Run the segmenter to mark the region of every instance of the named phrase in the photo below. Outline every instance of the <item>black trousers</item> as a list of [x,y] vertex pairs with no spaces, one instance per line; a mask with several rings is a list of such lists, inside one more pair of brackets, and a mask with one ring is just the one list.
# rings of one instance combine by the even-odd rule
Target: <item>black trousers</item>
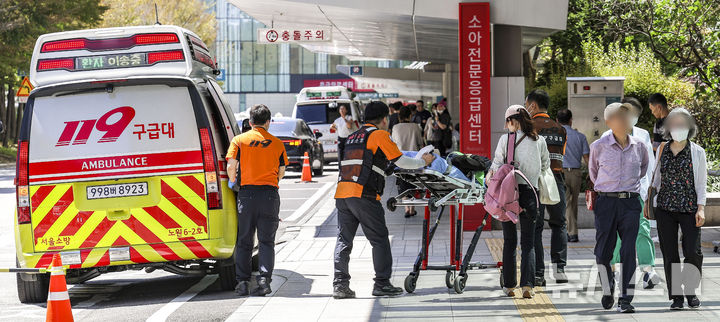
[[345,146],[347,140],[346,136],[345,138],[338,137],[338,142],[337,146],[338,152],[338,162],[339,164],[342,160],[344,156],[344,152]]
[[[703,256],[700,246],[701,240],[701,229],[696,226],[695,217],[695,213],[675,212],[666,211],[658,207],[655,211],[659,239],[663,257],[665,274],[670,298],[686,295],[696,295],[696,290],[699,285],[701,276]],[[678,248],[678,227],[682,232],[682,246],[685,265],[680,269],[680,260]]]
[[388,231],[385,220],[385,213],[380,202],[374,199],[360,198],[336,199],[338,234],[334,260],[334,285],[348,285],[350,280],[349,267],[350,256],[353,246],[353,241],[359,225],[361,225],[364,233],[372,247],[372,253],[375,276],[374,280],[376,285],[383,285],[388,284],[391,276],[393,263]]
[[265,277],[270,281],[274,267],[275,255],[274,249],[275,238],[279,223],[279,213],[280,199],[278,190],[272,187],[251,187],[243,186],[237,194],[238,222],[238,231],[235,252],[236,279],[240,282],[250,280],[252,268],[252,252],[254,244],[254,236],[256,232],[259,244],[258,254],[259,268],[259,277]]
[[[535,223],[538,209],[535,195],[531,187],[523,184],[519,184],[519,203],[522,210],[519,216],[521,253],[520,286],[534,287],[535,257],[534,239],[535,227]],[[503,248],[503,280],[505,287],[512,288],[517,287],[516,250],[518,241],[516,224],[509,221],[501,223],[503,230],[504,243]]]
[[642,211],[640,198],[618,198],[599,195],[594,206],[596,235],[595,255],[603,291],[605,295],[610,295],[614,285],[613,271],[610,264],[619,234],[621,241],[620,255],[622,266],[622,281],[620,298],[630,302],[633,298],[633,292],[628,292],[628,289],[634,289],[634,282],[633,277],[637,267],[636,258],[636,242],[639,226],[639,217]]
[[551,263],[556,265],[559,270],[563,270],[567,262],[567,229],[565,212],[566,208],[565,199],[565,190],[564,175],[556,173],[554,175],[557,187],[560,197],[560,202],[554,205],[546,205],[540,204],[538,208],[538,217],[535,222],[535,276],[540,277],[544,277],[545,268],[544,257],[544,250],[542,238],[542,234],[544,227],[545,208],[549,215],[548,223],[551,230],[551,242],[550,249]]

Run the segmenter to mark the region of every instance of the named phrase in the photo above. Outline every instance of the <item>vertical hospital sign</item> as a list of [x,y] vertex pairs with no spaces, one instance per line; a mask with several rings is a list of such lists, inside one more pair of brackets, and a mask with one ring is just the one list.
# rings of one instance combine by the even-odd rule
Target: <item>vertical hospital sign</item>
[[460,150],[465,153],[469,153],[491,157],[490,92],[491,57],[489,3],[485,2],[477,3],[459,3],[459,83],[460,121]]

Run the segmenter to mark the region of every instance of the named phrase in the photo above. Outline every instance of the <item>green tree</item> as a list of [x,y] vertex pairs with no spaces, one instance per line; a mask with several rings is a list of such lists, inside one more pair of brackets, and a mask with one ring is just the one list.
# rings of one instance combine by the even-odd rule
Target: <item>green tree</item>
[[156,23],[155,3],[156,3],[159,23],[180,26],[196,33],[205,43],[212,47],[216,37],[216,24],[215,15],[209,3],[202,0],[136,0],[132,1],[124,0],[101,0],[102,4],[109,8],[102,17],[101,27],[110,27],[152,25]]
[[48,33],[86,28],[96,25],[105,9],[98,0],[0,0],[0,94],[0,119],[5,125],[7,130],[2,136],[3,145],[12,144],[15,140],[22,111],[16,110],[14,97],[15,87],[20,81],[16,73],[28,71],[34,45],[38,36]]

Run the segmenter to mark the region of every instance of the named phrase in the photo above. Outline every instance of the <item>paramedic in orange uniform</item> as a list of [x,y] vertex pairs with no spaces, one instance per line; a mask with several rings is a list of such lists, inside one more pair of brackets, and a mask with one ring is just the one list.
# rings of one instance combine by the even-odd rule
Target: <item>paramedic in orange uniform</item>
[[409,158],[403,155],[391,138],[388,129],[388,121],[389,110],[387,104],[380,102],[370,102],[365,109],[365,124],[357,131],[348,136],[339,172],[338,186],[335,195],[337,211],[338,233],[334,263],[333,297],[338,299],[355,297],[355,292],[349,288],[349,259],[358,225],[362,226],[364,234],[371,244],[373,261],[375,271],[374,286],[372,293],[375,296],[391,296],[403,294],[403,290],[390,284],[392,257],[388,231],[384,217],[385,213],[379,200],[385,184],[385,171],[392,161],[398,168],[415,169],[431,164],[434,158],[431,154],[422,155],[422,159]]
[[266,105],[256,105],[250,108],[250,123],[253,129],[233,138],[227,154],[229,180],[239,186],[237,197],[238,221],[238,231],[235,252],[235,265],[237,282],[236,291],[239,296],[249,296],[249,283],[251,275],[251,260],[254,241],[253,237],[256,231],[259,244],[258,256],[259,262],[259,274],[257,278],[258,287],[251,294],[261,296],[271,293],[270,285],[275,259],[274,246],[276,232],[278,228],[280,199],[278,192],[278,183],[284,175],[288,159],[283,142],[268,132],[271,119],[271,112]]

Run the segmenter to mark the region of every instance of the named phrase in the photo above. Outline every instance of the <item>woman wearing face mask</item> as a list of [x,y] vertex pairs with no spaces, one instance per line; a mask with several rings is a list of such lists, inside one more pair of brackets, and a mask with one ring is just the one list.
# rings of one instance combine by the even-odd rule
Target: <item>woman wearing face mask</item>
[[[519,214],[521,255],[520,283],[523,298],[532,298],[534,294],[533,290],[535,279],[535,254],[534,244],[535,222],[538,210],[538,206],[536,196],[533,190],[537,190],[540,173],[550,167],[549,152],[544,138],[538,135],[534,128],[529,114],[525,108],[519,105],[512,105],[505,112],[505,126],[509,132],[516,132],[516,140],[514,158],[515,166],[528,178],[532,185],[528,185],[526,181],[517,176],[519,195],[519,204],[523,211]],[[514,297],[517,283],[516,266],[517,231],[516,224],[509,222],[502,222],[504,242],[503,251],[503,259],[504,267],[503,271],[504,293],[510,297]],[[505,163],[509,135],[504,135],[499,139],[491,168],[486,181],[490,179],[496,170]]]
[[[675,310],[683,309],[684,300],[683,295],[687,297],[688,306],[695,309],[701,304],[695,292],[699,284],[703,257],[700,247],[700,228],[705,222],[704,206],[706,201],[707,163],[704,149],[691,141],[697,132],[695,121],[689,112],[683,108],[675,108],[668,115],[665,122],[666,130],[665,139],[670,141],[659,145],[657,163],[652,184],[658,191],[655,203],[655,214],[664,264],[669,297],[672,302],[670,309]],[[679,271],[680,260],[678,249],[678,226],[682,233],[682,245],[685,267]],[[673,281],[673,277],[682,281]]]

